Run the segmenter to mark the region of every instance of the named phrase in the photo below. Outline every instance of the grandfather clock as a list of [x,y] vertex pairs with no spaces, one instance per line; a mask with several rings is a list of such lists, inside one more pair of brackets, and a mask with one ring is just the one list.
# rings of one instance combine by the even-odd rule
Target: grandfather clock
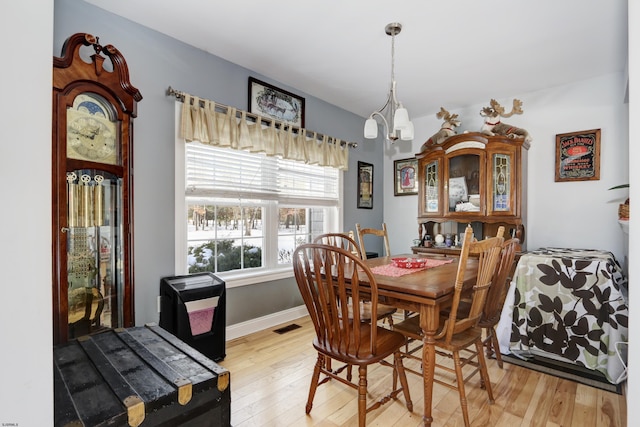
[[137,114],[137,102],[142,99],[140,92],[130,83],[127,64],[121,53],[113,45],[101,46],[96,36],[78,32],[67,39],[62,49],[62,57],[53,57],[52,227],[53,239],[53,335],[54,345],[105,329],[134,326],[133,248],[133,119]]

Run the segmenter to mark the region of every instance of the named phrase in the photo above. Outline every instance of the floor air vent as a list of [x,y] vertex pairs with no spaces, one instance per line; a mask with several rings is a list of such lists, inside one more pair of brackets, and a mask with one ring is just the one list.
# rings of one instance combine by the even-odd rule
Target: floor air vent
[[274,332],[279,334],[283,334],[290,331],[300,328],[302,326],[295,324],[291,324],[284,327],[274,330]]

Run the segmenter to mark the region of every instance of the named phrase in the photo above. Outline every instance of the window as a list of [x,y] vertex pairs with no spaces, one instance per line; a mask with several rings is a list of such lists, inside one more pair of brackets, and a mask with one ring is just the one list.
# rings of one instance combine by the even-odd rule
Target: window
[[[319,234],[340,229],[341,219],[338,214],[341,203],[341,172],[334,168],[316,166],[245,151],[215,147],[195,142],[186,143],[182,140],[177,140],[176,177],[182,176],[185,181],[176,184],[176,201],[184,201],[176,212],[177,232],[177,270],[187,273],[210,271],[223,277],[228,284],[244,284],[292,276],[291,261],[293,252],[298,245],[311,241]],[[182,162],[183,172],[179,168],[178,162]]]

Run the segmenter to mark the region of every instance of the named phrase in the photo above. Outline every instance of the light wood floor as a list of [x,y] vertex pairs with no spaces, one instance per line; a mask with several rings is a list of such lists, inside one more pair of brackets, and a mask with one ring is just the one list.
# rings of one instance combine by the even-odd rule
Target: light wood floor
[[[357,426],[357,391],[336,381],[331,381],[318,388],[310,415],[305,415],[305,406],[308,394],[310,378],[317,355],[311,344],[315,332],[309,318],[305,317],[294,322],[302,327],[281,335],[272,331],[277,327],[234,340],[227,344],[225,360],[219,363],[231,372],[231,422],[234,427],[263,426],[283,427],[288,426]],[[506,363],[501,370],[491,358],[489,366],[495,400],[494,404],[488,404],[486,392],[479,388],[477,376],[472,379],[467,387],[470,417],[473,426],[525,426],[626,427],[626,398],[622,396]],[[407,373],[414,413],[408,413],[402,396],[367,415],[367,426],[420,426],[423,407],[422,381],[420,377]],[[457,392],[436,384],[434,388],[433,411],[434,427],[463,425]],[[375,398],[384,396],[391,386],[391,369],[378,365],[370,366],[368,384],[370,395]]]

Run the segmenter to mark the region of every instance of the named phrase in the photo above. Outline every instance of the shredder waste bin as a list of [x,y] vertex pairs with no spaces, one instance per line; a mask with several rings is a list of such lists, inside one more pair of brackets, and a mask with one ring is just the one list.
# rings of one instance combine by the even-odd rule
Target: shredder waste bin
[[223,360],[226,355],[225,351],[226,303],[225,282],[211,273],[205,272],[179,276],[161,278],[160,289],[160,316],[159,325],[212,360],[217,361]]

